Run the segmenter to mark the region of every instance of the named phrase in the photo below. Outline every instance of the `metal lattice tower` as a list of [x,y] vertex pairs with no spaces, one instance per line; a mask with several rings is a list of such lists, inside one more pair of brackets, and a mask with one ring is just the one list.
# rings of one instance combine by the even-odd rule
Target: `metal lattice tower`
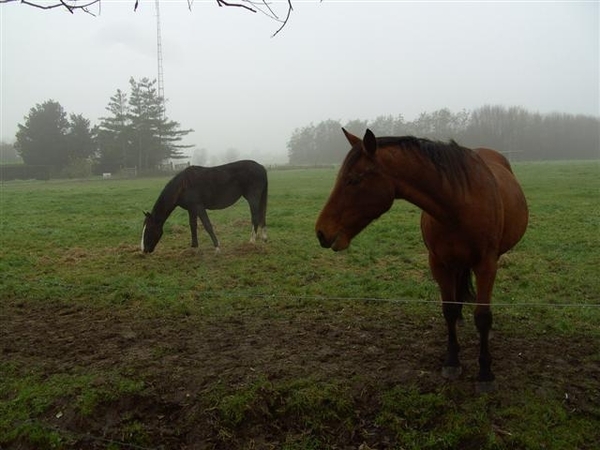
[[164,84],[163,64],[162,55],[161,30],[160,17],[159,0],[155,0],[157,31],[157,90],[158,96],[162,99],[163,115],[163,119],[166,113],[165,107]]

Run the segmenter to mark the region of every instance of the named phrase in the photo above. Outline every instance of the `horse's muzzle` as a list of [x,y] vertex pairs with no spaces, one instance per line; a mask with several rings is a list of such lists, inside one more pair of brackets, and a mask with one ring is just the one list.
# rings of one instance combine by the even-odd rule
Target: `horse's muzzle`
[[330,248],[332,243],[325,237],[324,233],[320,230],[318,230],[316,234],[320,244],[323,248]]

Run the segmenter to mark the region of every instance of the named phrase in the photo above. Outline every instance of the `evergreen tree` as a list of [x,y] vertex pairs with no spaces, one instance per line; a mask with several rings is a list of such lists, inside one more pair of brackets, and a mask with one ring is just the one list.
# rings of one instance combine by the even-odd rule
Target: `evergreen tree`
[[183,158],[182,149],[192,146],[179,144],[183,137],[194,130],[181,130],[179,123],[166,118],[163,99],[158,95],[156,87],[156,80],[150,81],[147,77],[137,81],[131,78],[130,83],[131,91],[129,96],[120,90],[110,98],[110,102],[106,109],[110,112],[111,116],[103,118],[98,131],[98,141],[100,149],[99,162],[102,170],[115,170],[121,167],[137,167],[142,170],[154,168],[168,158]]
[[177,144],[182,138],[193,130],[179,130],[179,123],[166,119],[163,99],[157,94],[156,85],[156,80],[151,81],[147,78],[142,78],[138,83],[132,78],[130,79],[131,93],[129,100],[129,119],[137,161],[137,166],[142,169],[154,168],[163,161],[169,158],[183,158],[182,149],[192,146]]
[[128,109],[127,94],[118,89],[116,93],[111,97],[108,105],[105,109],[112,114],[108,117],[103,117],[97,131],[96,137],[99,149],[98,161],[99,167],[102,172],[111,172],[123,167],[131,167],[136,165],[132,154],[130,132],[128,114]]
[[90,120],[85,118],[80,114],[70,114],[69,128],[66,136],[67,138],[67,149],[68,157],[70,162],[80,160],[89,160],[94,156],[96,148],[94,137],[94,130],[91,129],[90,124]]

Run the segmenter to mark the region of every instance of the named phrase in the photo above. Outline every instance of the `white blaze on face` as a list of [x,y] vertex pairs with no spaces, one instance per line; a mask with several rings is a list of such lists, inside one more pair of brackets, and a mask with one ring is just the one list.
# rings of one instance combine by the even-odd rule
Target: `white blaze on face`
[[144,251],[144,236],[146,229],[146,227],[145,224],[142,230],[141,241],[140,247],[142,252]]

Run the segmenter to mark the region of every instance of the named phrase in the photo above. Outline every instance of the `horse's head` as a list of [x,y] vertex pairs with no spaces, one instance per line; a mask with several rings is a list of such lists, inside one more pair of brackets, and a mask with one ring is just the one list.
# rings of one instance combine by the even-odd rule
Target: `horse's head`
[[163,231],[163,224],[155,219],[151,212],[144,212],[145,216],[142,233],[141,246],[141,250],[145,253],[151,253],[154,249],[159,241],[162,235]]
[[350,245],[351,240],[371,222],[379,217],[391,207],[395,198],[393,182],[381,172],[381,166],[376,157],[377,143],[375,136],[371,131],[367,130],[362,140],[343,129],[342,129],[352,148],[346,157],[339,171],[336,182],[327,202],[320,214],[316,223],[316,233],[322,247],[331,248],[335,251],[344,250]]

